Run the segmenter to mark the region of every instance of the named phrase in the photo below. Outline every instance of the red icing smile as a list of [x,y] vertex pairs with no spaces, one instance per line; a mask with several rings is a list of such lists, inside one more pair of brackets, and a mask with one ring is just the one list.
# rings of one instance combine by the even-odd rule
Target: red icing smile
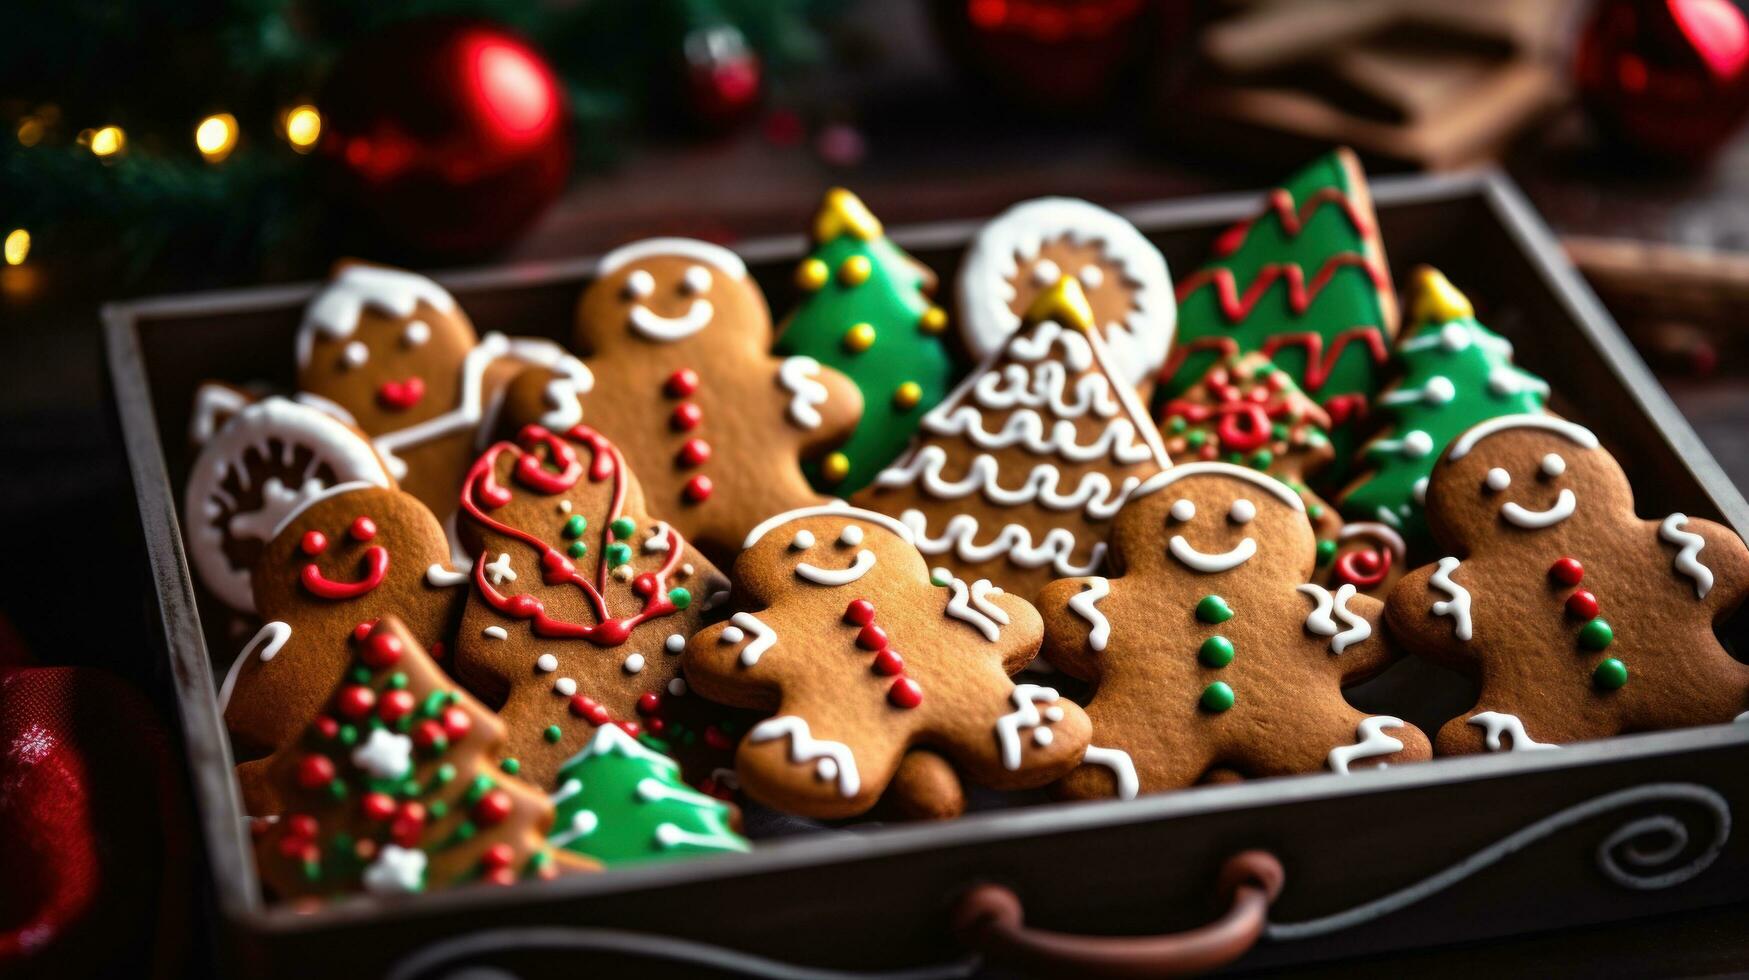
[[301,570],[301,581],[304,588],[318,597],[331,600],[344,600],[356,598],[371,591],[383,582],[389,566],[389,556],[385,547],[373,546],[365,550],[364,558],[369,570],[364,578],[355,582],[337,582],[326,577],[314,562],[306,563]]
[[421,377],[413,376],[401,381],[386,381],[379,386],[377,394],[378,401],[385,407],[392,410],[403,411],[414,407],[425,395],[425,386]]

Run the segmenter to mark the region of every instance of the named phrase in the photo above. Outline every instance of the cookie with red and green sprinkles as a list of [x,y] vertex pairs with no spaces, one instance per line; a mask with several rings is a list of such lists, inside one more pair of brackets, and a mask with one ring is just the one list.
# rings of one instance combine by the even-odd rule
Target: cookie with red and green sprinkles
[[524,779],[550,791],[561,764],[582,749],[602,725],[615,724],[634,736],[666,725],[660,705],[685,697],[679,653],[708,610],[727,596],[728,580],[673,527],[649,511],[640,484],[616,445],[584,425],[562,434],[531,426],[513,440],[490,446],[471,469],[462,487],[459,533],[476,560],[455,648],[455,670],[461,681],[496,705],[509,730],[507,752],[518,760]]
[[505,754],[506,726],[487,708],[453,683],[397,618],[386,617],[373,625],[365,622],[347,642],[354,656],[340,684],[299,740],[237,770],[246,806],[255,817],[253,835],[258,870],[269,892],[280,898],[333,897],[353,893],[406,894],[479,882],[501,884],[597,868],[593,861],[556,850],[544,839],[553,821],[553,809],[545,794],[518,777],[519,764]]

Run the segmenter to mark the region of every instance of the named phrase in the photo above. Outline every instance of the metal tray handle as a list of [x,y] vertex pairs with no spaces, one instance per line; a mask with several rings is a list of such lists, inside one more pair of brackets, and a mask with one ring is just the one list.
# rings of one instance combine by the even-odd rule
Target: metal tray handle
[[953,913],[953,927],[962,942],[994,961],[1034,974],[1058,974],[1073,970],[1073,975],[1121,978],[1153,978],[1185,976],[1212,970],[1239,959],[1263,936],[1270,906],[1282,890],[1285,874],[1280,861],[1268,851],[1252,850],[1232,855],[1222,867],[1216,887],[1229,910],[1213,923],[1185,932],[1153,936],[1086,936],[1029,928],[1024,923],[1024,905],[1013,890],[990,882],[974,886],[961,897]]

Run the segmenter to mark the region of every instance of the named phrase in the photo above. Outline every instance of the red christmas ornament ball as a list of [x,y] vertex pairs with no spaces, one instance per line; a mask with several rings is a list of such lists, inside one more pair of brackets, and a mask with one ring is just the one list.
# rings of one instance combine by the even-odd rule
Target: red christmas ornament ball
[[1749,21],[1730,0],[1603,0],[1595,9],[1579,41],[1575,66],[1576,83],[1589,115],[1606,134],[1647,154],[1693,162],[1708,156],[1737,130],[1749,112]]
[[492,25],[467,19],[433,18],[394,25],[357,43],[340,57],[317,102],[325,120],[320,148],[335,192],[345,205],[372,216],[385,234],[424,252],[473,253],[506,243],[551,204],[566,185],[573,157],[566,94],[547,62],[524,41]]

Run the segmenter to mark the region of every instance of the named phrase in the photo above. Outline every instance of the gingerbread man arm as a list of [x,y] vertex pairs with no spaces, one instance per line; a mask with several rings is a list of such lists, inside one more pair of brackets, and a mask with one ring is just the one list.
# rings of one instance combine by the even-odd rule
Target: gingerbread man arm
[[1099,677],[1099,661],[1110,639],[1111,629],[1104,601],[1113,590],[1113,584],[1103,577],[1095,577],[1060,579],[1050,583],[1040,592],[1037,601],[1044,623],[1044,654],[1052,665],[1079,679],[1092,681]]
[[774,372],[774,382],[785,395],[784,416],[789,425],[805,432],[800,452],[804,458],[815,456],[844,441],[850,436],[862,416],[863,402],[861,391],[849,377],[804,355],[779,360]]
[[1333,593],[1316,584],[1303,584],[1296,589],[1312,603],[1305,621],[1305,631],[1319,637],[1327,637],[1333,666],[1344,685],[1363,680],[1383,670],[1394,657],[1395,651],[1381,626],[1384,604],[1376,598],[1358,593],[1354,584],[1344,584]]
[[1726,527],[1711,521],[1689,517],[1676,512],[1657,522],[1659,539],[1672,559],[1672,571],[1697,600],[1705,603],[1713,610],[1715,621],[1733,612],[1749,593],[1749,548],[1739,536]]
[[986,580],[979,580],[968,586],[963,580],[955,579],[949,583],[945,614],[951,622],[946,628],[949,635],[968,637],[968,642],[976,644],[979,640],[970,640],[970,631],[975,630],[983,642],[999,644],[1003,674],[1010,676],[1021,670],[1037,655],[1044,630],[1039,612],[1025,600],[993,586]]
[[706,626],[690,637],[683,654],[683,667],[689,686],[704,697],[731,706],[770,710],[779,704],[784,677],[765,657],[777,651],[780,658],[784,642],[760,612],[739,612],[726,621]]
[[1448,666],[1473,672],[1475,658],[1469,645],[1473,633],[1470,593],[1460,580],[1465,577],[1458,559],[1447,556],[1434,565],[1424,566],[1407,573],[1394,587],[1385,602],[1385,620],[1391,633],[1406,649]]

